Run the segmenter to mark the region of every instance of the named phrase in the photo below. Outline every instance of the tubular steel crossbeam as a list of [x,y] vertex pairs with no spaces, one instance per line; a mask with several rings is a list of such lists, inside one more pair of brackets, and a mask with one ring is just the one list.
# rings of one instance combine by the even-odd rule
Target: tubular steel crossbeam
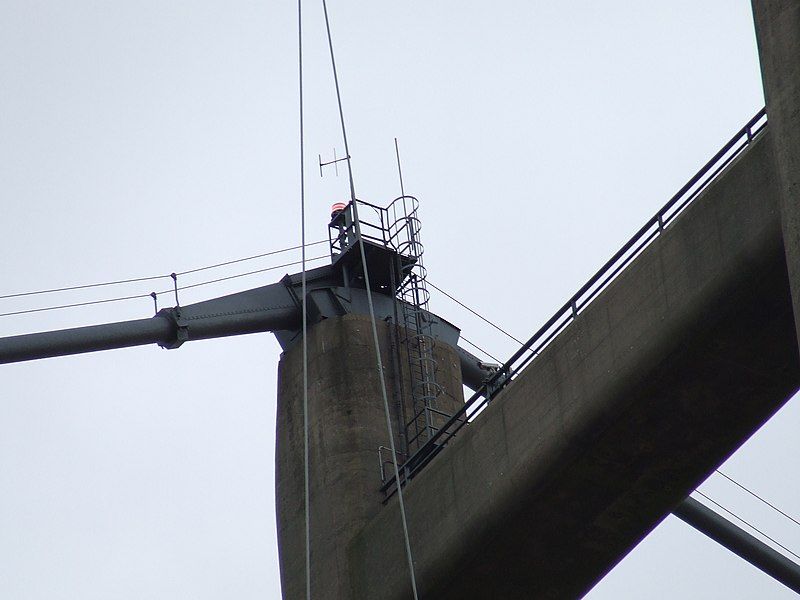
[[696,500],[690,497],[683,500],[673,512],[675,516],[728,549],[762,571],[794,591],[800,594],[800,566],[761,541]]
[[[300,274],[285,277],[281,282],[190,305],[161,309],[154,317],[142,319],[0,338],[0,364],[17,362],[144,345],[155,344],[171,349],[189,341],[268,331],[273,331],[284,348],[297,338],[301,317],[300,299],[297,292]],[[349,313],[363,314],[366,309],[363,290],[338,288],[332,283],[331,266],[309,270],[309,303],[314,320]],[[456,348],[461,364],[463,383],[476,390],[491,372],[478,358],[457,345],[458,330],[441,318],[427,312],[427,318],[438,323],[433,335]],[[381,319],[391,318],[394,306],[393,299],[381,294],[375,294],[376,306]],[[330,299],[341,298],[344,292],[351,301],[345,306]]]
[[[428,463],[467,422],[470,416],[490,402],[493,396],[504,387],[524,368],[567,326],[577,317],[580,312],[600,294],[622,270],[630,264],[709,184],[720,172],[764,131],[767,125],[766,108],[762,108],[649,220],[518,350],[492,375],[487,378],[463,406],[421,447],[414,453],[404,465],[401,485],[403,485]],[[397,483],[394,478],[389,478],[381,488],[388,497],[395,492]]]
[[184,341],[206,339],[296,327],[299,322],[300,313],[288,288],[282,282],[186,306],[163,309],[152,318],[0,338],[0,364],[157,343],[164,348],[178,348]]

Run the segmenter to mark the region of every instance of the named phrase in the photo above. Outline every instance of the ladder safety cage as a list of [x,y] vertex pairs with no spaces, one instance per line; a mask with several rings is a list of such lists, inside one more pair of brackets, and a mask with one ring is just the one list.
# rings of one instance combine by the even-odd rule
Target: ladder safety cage
[[383,282],[380,272],[373,277],[373,267],[379,272],[385,264],[390,272],[389,284],[376,284],[378,292],[392,288],[398,307],[398,327],[400,350],[411,387],[408,399],[403,399],[403,407],[409,399],[409,417],[402,417],[402,431],[405,435],[406,456],[422,448],[453,416],[439,409],[437,400],[444,390],[436,381],[437,364],[434,354],[435,344],[428,309],[430,294],[426,286],[427,272],[423,262],[424,248],[420,238],[419,200],[414,196],[403,195],[396,198],[384,208],[358,199],[360,220],[358,229],[355,225],[352,201],[333,215],[329,227],[329,238],[332,262],[342,260],[359,241],[357,231],[361,231],[361,239],[365,244],[365,253],[374,256],[380,252],[379,246],[393,254],[387,262],[370,265],[370,281]]

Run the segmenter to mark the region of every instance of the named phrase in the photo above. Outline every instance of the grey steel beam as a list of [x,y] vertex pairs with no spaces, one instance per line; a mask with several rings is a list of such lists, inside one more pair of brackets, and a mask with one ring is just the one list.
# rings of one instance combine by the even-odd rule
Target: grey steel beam
[[157,344],[166,348],[176,348],[186,341],[224,337],[258,332],[273,331],[293,326],[299,313],[296,309],[284,308],[280,309],[247,312],[184,316],[182,309],[165,309],[153,318],[135,320],[0,338],[0,364],[34,360],[46,358],[152,344]]
[[486,379],[495,373],[499,365],[492,365],[484,362],[459,346],[455,346],[460,360],[463,384],[467,387],[474,391],[478,390]]
[[157,343],[166,345],[170,340],[175,338],[175,326],[169,319],[159,316],[152,318],[39,333],[14,336],[0,339],[0,363],[11,363],[60,356]]
[[[300,301],[296,294],[295,275],[277,283],[181,307],[166,308],[151,318],[0,338],[0,364],[17,362],[143,345],[156,344],[166,348],[176,348],[186,341],[206,339],[261,332],[276,332],[282,344],[297,335],[300,324]],[[325,277],[329,272],[328,267],[311,272],[320,282],[321,288],[310,293],[309,298],[314,321],[334,316],[338,313],[364,313],[361,290],[354,289],[347,292],[348,302],[327,306],[324,301],[330,297],[346,295],[342,288],[332,287]],[[494,369],[467,351],[456,346],[459,330],[440,317],[430,314],[435,338],[457,347],[464,385],[476,391]],[[376,306],[382,320],[393,314],[393,298],[376,294]]]
[[794,591],[800,594],[800,566],[696,500],[690,497],[684,500],[673,512],[675,516],[720,544]]
[[0,338],[0,364],[150,344],[158,344],[167,348],[176,348],[186,341],[221,337],[291,328],[299,323],[300,313],[293,296],[284,284],[278,283],[182,307],[164,309],[151,318]]

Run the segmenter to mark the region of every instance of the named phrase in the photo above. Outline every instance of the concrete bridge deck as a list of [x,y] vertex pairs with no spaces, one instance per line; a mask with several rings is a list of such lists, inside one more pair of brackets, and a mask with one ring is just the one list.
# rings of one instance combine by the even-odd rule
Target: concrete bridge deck
[[[504,392],[406,487],[406,504],[420,596],[439,599],[502,598],[572,598],[584,593],[791,396],[800,384],[800,369],[779,212],[779,184],[768,130],[722,173]],[[395,497],[356,537],[349,549],[355,598],[388,599],[411,598]]]

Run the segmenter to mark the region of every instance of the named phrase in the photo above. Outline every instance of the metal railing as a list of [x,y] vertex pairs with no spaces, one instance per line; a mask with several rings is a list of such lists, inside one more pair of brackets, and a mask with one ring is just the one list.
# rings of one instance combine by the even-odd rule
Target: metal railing
[[[764,130],[767,124],[767,116],[765,107],[749,121],[618,251],[518,350],[491,376],[480,387],[450,419],[446,424],[403,464],[401,474],[401,485],[412,478],[435,456],[440,452],[458,431],[522,370],[598,296],[616,277],[627,266],[705,189],[712,180]],[[393,476],[381,488],[389,498],[396,490],[397,482]]]
[[[416,214],[419,202],[415,197],[407,195],[395,198],[388,206],[383,207],[361,200],[356,200],[360,208],[360,225],[361,237],[366,241],[392,248],[402,256],[412,256],[420,253],[415,240],[421,226]],[[340,255],[357,242],[356,231],[353,216],[352,202],[348,202],[339,218],[333,219],[329,225],[329,242],[332,258]]]

